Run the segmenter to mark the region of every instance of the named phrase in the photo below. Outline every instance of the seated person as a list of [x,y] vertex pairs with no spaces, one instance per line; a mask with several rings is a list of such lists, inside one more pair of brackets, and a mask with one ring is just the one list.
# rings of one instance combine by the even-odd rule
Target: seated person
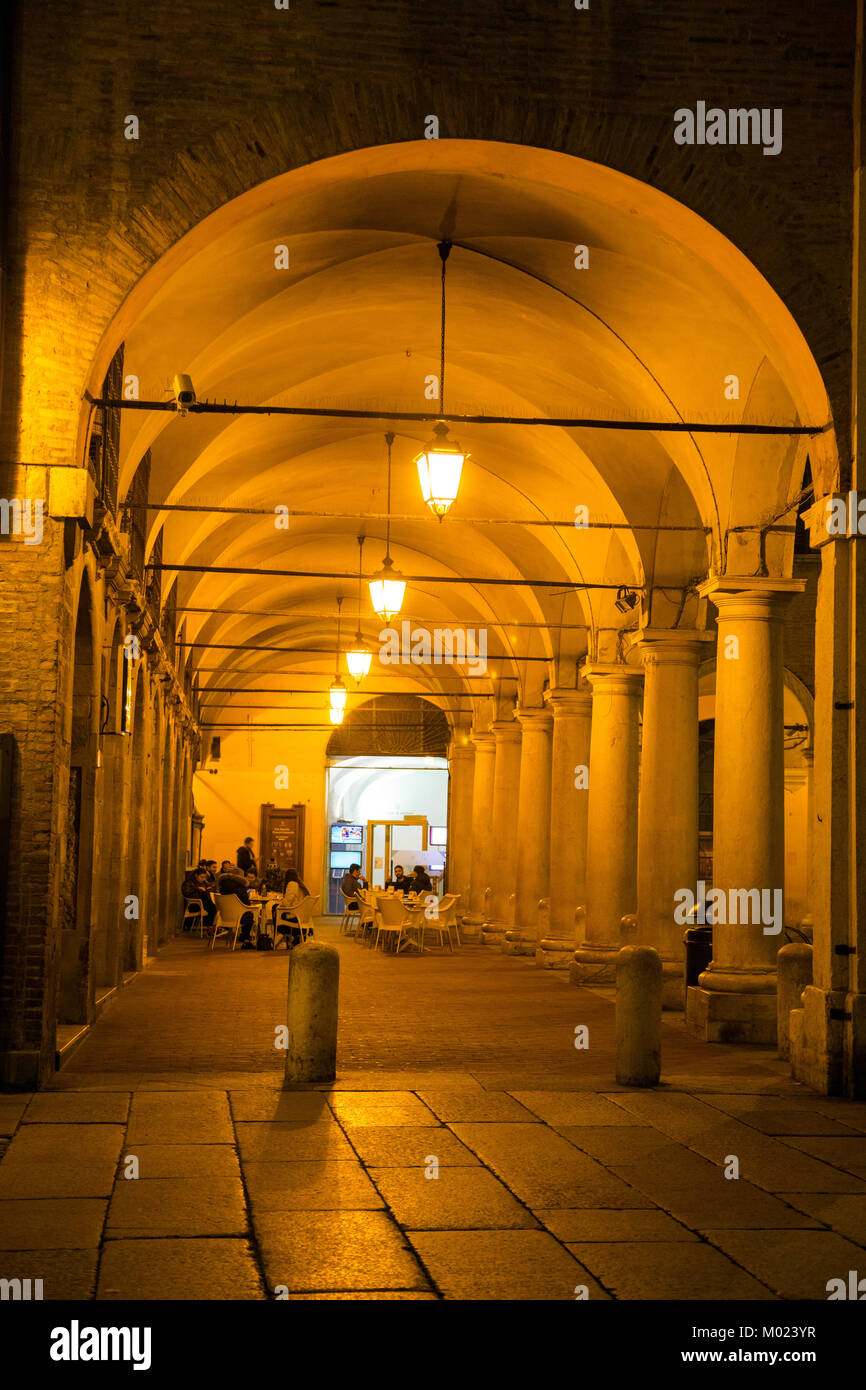
[[361,875],[360,865],[352,863],[341,881],[341,891],[349,911],[359,911],[359,904],[354,896],[358,887],[367,888],[367,882]]
[[385,885],[386,890],[392,887],[397,891],[405,894],[412,891],[412,881],[409,876],[405,875],[403,866],[399,865],[394,865],[394,876],[386,880]]
[[[198,901],[202,904],[203,921],[205,926],[209,927],[213,925],[216,914],[216,906],[207,888],[206,873],[204,869],[200,867],[188,872],[181,888],[182,895],[185,902]],[[191,929],[189,921],[183,927],[187,932]]]
[[[240,870],[229,864],[229,871],[220,874],[216,888],[220,895],[236,895],[246,907],[250,907],[249,891],[247,882]],[[254,949],[251,937],[251,931],[254,920],[254,913],[250,910],[242,914],[240,921],[240,929],[242,945],[242,949]]]
[[201,859],[197,867],[197,871],[203,872],[205,876],[205,888],[210,889],[215,888],[216,878],[215,872],[212,871],[211,865],[213,864],[213,871],[216,867],[215,862]]
[[268,862],[265,869],[264,880],[264,889],[268,892],[281,892],[284,874],[277,864],[273,856]]
[[413,878],[411,882],[411,890],[417,893],[426,892],[432,892],[432,882],[423,865],[415,865],[413,872]]
[[233,873],[236,871],[236,867],[231,860],[224,859],[221,864],[217,877],[227,873]]
[[245,877],[249,891],[254,892],[258,891],[258,881],[256,872],[251,870],[246,873]]
[[[305,898],[310,896],[309,891],[294,868],[290,868],[286,871],[283,883],[283,896],[281,901],[274,905],[273,913],[275,924],[277,910],[295,908]],[[288,920],[288,925],[284,919],[279,928],[280,932],[285,935],[291,934],[293,946],[301,943],[301,928],[297,923],[297,919],[292,915]],[[313,928],[307,928],[307,936],[313,935]]]

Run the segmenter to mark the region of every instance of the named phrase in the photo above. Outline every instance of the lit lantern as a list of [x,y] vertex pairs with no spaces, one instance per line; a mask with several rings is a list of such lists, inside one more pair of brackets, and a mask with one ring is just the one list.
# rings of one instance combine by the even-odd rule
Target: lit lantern
[[389,623],[401,610],[407,581],[394,568],[390,555],[386,555],[382,569],[368,582],[372,604],[376,613],[384,622]]
[[441,420],[434,428],[434,438],[424,451],[415,460],[417,466],[423,499],[440,521],[457,497],[463,466],[466,456],[457,443],[448,439],[448,426]]
[[330,722],[335,725],[340,725],[343,723],[344,713],[344,709],[341,708],[337,709],[332,708],[329,710]]
[[369,672],[372,660],[372,654],[364,644],[362,635],[359,631],[356,635],[355,646],[345,654],[348,669],[355,682],[359,685]]
[[348,692],[339,675],[331,685],[329,690],[330,706],[332,710],[344,711],[346,705]]

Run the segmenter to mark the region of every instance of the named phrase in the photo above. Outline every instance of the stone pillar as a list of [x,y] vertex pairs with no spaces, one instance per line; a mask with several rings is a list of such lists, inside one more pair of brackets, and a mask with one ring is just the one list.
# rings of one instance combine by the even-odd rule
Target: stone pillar
[[551,801],[550,806],[550,844],[551,848],[549,925],[538,945],[535,962],[541,967],[566,969],[572,961],[576,943],[575,911],[585,905],[586,873],[586,838],[589,790],[586,772],[589,762],[592,697],[589,691],[555,688],[548,693],[547,699],[553,713]]
[[698,670],[704,647],[713,641],[712,633],[645,628],[633,639],[644,668],[644,690],[638,816],[637,891],[637,944],[654,948],[661,958],[663,975],[662,997],[665,1008],[684,1009],[684,926],[673,917],[680,901],[674,895],[685,888],[697,894],[698,862]]
[[508,954],[536,956],[539,937],[539,902],[549,894],[552,716],[548,710],[541,708],[521,708],[517,715],[522,731],[517,828],[517,872],[515,918],[512,928],[507,931],[502,950]]
[[713,959],[697,985],[687,991],[687,1027],[691,1033],[708,1041],[771,1043],[776,1041],[776,957],[782,938],[763,918],[784,902],[784,790],[782,616],[787,598],[803,590],[804,581],[762,578],[710,580],[701,590],[718,608],[714,765],[713,888],[725,905],[714,907]]
[[517,823],[520,768],[521,728],[515,720],[498,720],[492,725],[496,750],[493,792],[491,877],[489,881],[493,888],[489,908],[489,918],[482,927],[485,944],[500,946],[514,920],[512,898],[517,886]]
[[461,896],[456,911],[461,912],[469,909],[469,892],[472,862],[472,837],[473,779],[475,752],[467,731],[460,731],[451,743],[449,751],[449,812],[447,860],[446,867],[447,891]]
[[615,984],[615,959],[621,945],[620,918],[637,910],[637,887],[638,720],[643,671],[621,664],[591,663],[582,668],[592,688],[592,711],[587,839],[586,938],[575,952],[572,978],[578,982]]
[[[850,509],[850,497],[825,496],[806,513],[812,547],[821,548],[815,629],[814,759],[811,825],[811,877],[813,937],[812,982],[802,992],[802,1007],[789,1013],[792,1075],[824,1094],[863,1098],[866,1094],[866,876],[863,869],[862,808],[866,803],[866,719],[859,715],[866,654],[866,624],[857,618],[866,589],[866,540],[858,533],[848,520],[849,535],[828,528],[834,504]],[[863,474],[862,446],[855,453],[855,464]]]
[[472,795],[472,830],[469,909],[463,915],[464,926],[480,928],[485,918],[485,894],[489,876],[488,870],[492,842],[491,829],[495,751],[495,741],[492,732],[474,732],[471,737],[475,752]]

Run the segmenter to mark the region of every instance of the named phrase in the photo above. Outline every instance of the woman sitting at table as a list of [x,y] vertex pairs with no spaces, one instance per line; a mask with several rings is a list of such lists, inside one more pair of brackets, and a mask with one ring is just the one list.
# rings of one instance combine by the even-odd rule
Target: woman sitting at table
[[417,893],[426,892],[432,892],[432,882],[423,865],[415,865],[413,872],[414,876],[411,882],[411,890]]
[[[286,872],[283,884],[283,897],[274,907],[274,919],[276,925],[276,914],[278,910],[296,908],[303,899],[310,896],[309,891],[294,868],[290,868]],[[301,930],[294,915],[290,915],[287,922],[281,923],[278,928],[283,935],[291,933],[293,946],[301,942]],[[313,935],[313,928],[307,928],[307,936]]]

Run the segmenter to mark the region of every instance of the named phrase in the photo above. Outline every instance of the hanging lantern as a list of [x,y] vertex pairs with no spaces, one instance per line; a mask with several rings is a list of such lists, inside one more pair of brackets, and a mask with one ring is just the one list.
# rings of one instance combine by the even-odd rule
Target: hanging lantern
[[330,706],[332,710],[344,710],[347,702],[348,691],[339,676],[331,685],[329,691]]
[[330,722],[335,725],[340,725],[343,723],[344,713],[344,709],[340,708],[338,709],[332,708],[329,710]]
[[369,672],[372,660],[372,653],[364,644],[360,631],[356,634],[355,645],[345,655],[348,669],[355,682],[360,684]]
[[375,612],[385,623],[389,623],[401,610],[407,582],[394,567],[390,555],[386,555],[382,569],[373,578],[368,581],[371,599]]
[[441,420],[434,428],[434,440],[415,458],[423,499],[440,521],[457,497],[463,466],[466,456],[457,442],[448,439],[448,426]]

